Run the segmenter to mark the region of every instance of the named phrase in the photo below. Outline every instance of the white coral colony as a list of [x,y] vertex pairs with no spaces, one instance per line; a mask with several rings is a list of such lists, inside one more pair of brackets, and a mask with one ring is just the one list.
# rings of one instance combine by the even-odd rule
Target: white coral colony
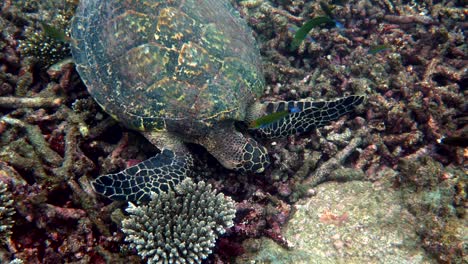
[[167,193],[153,194],[149,203],[145,205],[137,205],[130,203],[126,211],[131,215],[123,223],[122,229],[126,236],[125,240],[130,243],[130,247],[136,249],[139,255],[150,263],[199,263],[211,253],[218,236],[224,233],[226,228],[232,227],[235,214],[235,204],[231,198],[225,196],[221,193],[217,194],[210,184],[201,181],[197,184],[190,179],[186,179],[174,189]]

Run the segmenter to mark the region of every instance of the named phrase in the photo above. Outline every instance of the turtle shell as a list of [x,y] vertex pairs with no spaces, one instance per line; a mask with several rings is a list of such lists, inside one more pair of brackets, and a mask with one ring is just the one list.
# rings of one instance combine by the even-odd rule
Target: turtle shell
[[166,129],[166,121],[217,121],[225,119],[244,120],[246,108],[264,90],[264,81],[259,54],[251,30],[227,0],[98,0],[81,0],[72,23],[73,55],[77,69],[92,96],[108,113],[129,127],[145,131]]

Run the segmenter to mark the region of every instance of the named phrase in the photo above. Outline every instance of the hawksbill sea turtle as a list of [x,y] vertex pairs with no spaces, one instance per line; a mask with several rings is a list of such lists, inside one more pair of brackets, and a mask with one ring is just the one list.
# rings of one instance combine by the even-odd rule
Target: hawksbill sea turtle
[[[260,54],[251,30],[227,0],[81,0],[72,23],[71,36],[73,40],[72,51],[77,70],[92,96],[104,110],[127,127],[140,131],[148,140],[162,151],[157,155],[117,173],[99,176],[92,183],[95,191],[115,200],[139,201],[149,199],[151,192],[167,191],[192,174],[193,160],[185,142],[200,144],[226,168],[239,171],[260,173],[269,165],[269,158],[266,148],[258,143],[249,133],[262,137],[272,138],[305,132],[324,125],[351,111],[363,102],[364,96],[354,95],[329,101],[301,101],[261,102],[257,99],[263,94],[265,82],[262,70]],[[236,128],[235,123],[248,124],[264,116],[288,110],[286,115],[273,122],[241,131]]]

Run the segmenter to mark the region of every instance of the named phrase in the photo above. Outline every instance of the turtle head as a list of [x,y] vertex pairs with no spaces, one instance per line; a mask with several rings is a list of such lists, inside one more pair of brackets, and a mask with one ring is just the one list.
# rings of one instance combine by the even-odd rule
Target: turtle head
[[222,123],[212,128],[207,136],[199,142],[202,145],[226,168],[238,171],[260,173],[264,171],[269,164],[269,159],[267,149],[251,138],[245,136],[241,133],[237,131],[232,123]]
[[257,143],[254,139],[250,138],[244,138],[246,141],[236,146],[234,143],[231,147],[239,149],[234,150],[240,154],[232,157],[223,163],[224,166],[231,169],[244,172],[251,172],[260,173],[264,171],[269,164],[269,160],[268,153],[265,147]]

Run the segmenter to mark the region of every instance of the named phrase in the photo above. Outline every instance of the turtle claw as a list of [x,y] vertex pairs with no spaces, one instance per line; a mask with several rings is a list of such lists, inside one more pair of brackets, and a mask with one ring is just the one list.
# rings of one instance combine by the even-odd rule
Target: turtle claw
[[151,192],[160,193],[161,191],[166,192],[171,188],[173,188],[179,183],[189,176],[193,162],[190,155],[178,156],[172,151],[164,148],[163,151],[149,159],[139,163],[120,172],[113,174],[103,175],[92,181],[92,185],[95,191],[113,200],[128,201],[149,201]]

